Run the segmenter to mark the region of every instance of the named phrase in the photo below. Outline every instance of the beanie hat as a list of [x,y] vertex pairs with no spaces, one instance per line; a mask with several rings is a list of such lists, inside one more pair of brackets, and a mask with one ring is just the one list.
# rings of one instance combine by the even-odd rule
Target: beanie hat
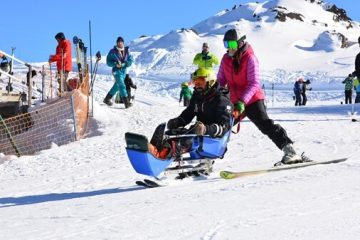
[[224,37],[223,41],[242,41],[246,39],[246,35],[237,32],[236,29],[232,29],[228,30],[224,35]]
[[60,32],[55,35],[55,39],[64,40],[65,40],[65,36],[63,32]]
[[124,42],[124,40],[120,35],[117,39],[116,43],[120,42]]
[[208,43],[206,42],[204,42],[202,46],[205,47],[209,47]]

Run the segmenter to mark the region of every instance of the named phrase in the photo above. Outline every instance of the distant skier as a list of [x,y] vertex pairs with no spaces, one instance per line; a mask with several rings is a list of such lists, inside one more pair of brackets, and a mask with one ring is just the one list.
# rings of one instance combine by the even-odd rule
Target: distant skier
[[[133,83],[131,76],[130,78],[129,74],[126,74],[124,81],[125,82],[126,90],[128,95],[128,99],[131,103],[131,100],[134,100],[134,97],[131,92],[131,88],[136,89],[137,89],[137,85]],[[120,97],[120,93],[118,92],[115,99],[115,103],[123,103],[123,99]]]
[[295,82],[293,92],[294,90],[295,98],[295,106],[299,106],[302,105],[302,94],[304,81],[303,78],[300,78]]
[[208,72],[209,70],[209,74],[215,76],[214,72],[213,71],[213,66],[215,65],[219,65],[219,61],[217,57],[213,54],[209,52],[209,44],[205,42],[204,42],[202,46],[202,52],[195,55],[193,62],[194,65],[197,65],[198,68],[205,68]]
[[302,87],[301,95],[302,97],[302,105],[304,105],[305,106],[307,102],[307,97],[306,92],[307,90],[311,91],[313,89],[310,87],[311,81],[309,80],[307,80],[303,82]]
[[306,159],[298,155],[294,149],[292,140],[287,135],[286,131],[278,124],[274,124],[274,121],[268,117],[264,102],[265,97],[261,87],[259,71],[259,63],[250,44],[245,41],[246,35],[237,32],[236,29],[230,29],[225,33],[223,41],[224,45],[227,50],[222,59],[217,77],[220,86],[228,86],[230,93],[230,99],[233,104],[235,109],[234,113],[235,117],[239,116],[240,121],[243,117],[247,116],[263,134],[267,135],[284,154],[281,161],[284,164],[291,164],[305,161]]
[[111,106],[112,104],[111,100],[114,95],[119,91],[121,97],[125,105],[125,108],[129,108],[132,105],[129,100],[124,80],[126,76],[127,68],[131,66],[133,62],[133,58],[129,51],[129,48],[124,46],[124,40],[122,37],[118,37],[116,42],[116,46],[110,50],[107,56],[106,62],[109,67],[112,67],[112,73],[115,79],[115,82],[103,101],[107,105]]
[[[360,52],[359,52],[356,57],[355,62],[355,71],[353,73],[354,77],[355,75],[357,79],[360,80]],[[360,36],[358,39],[359,47],[360,45]]]
[[55,39],[57,40],[58,44],[56,48],[56,52],[54,55],[50,55],[50,56],[48,61],[50,65],[52,62],[56,62],[58,74],[58,78],[57,80],[59,84],[59,94],[60,94],[65,91],[68,91],[67,81],[69,72],[72,70],[72,59],[71,42],[65,38],[65,37],[64,33],[60,32],[55,35]]
[[352,104],[352,93],[354,85],[354,79],[352,74],[349,74],[347,78],[341,83],[345,84],[345,104]]
[[183,106],[187,106],[189,105],[192,94],[192,92],[187,82],[183,82],[181,85],[181,88],[179,102],[179,104],[182,100],[183,98]]

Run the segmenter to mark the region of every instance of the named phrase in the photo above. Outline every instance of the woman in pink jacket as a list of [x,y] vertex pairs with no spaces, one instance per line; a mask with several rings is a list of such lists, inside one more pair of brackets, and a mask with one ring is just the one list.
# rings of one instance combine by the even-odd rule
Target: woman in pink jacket
[[293,142],[287,135],[286,131],[278,124],[274,124],[273,120],[268,117],[264,102],[265,97],[261,88],[259,73],[259,63],[250,44],[245,41],[246,36],[238,33],[235,29],[230,29],[225,34],[223,39],[225,48],[227,48],[227,52],[223,56],[217,77],[220,86],[227,86],[230,91],[230,99],[234,106],[235,111],[233,115],[243,117],[247,116],[263,134],[267,135],[276,145],[280,149],[285,153],[280,163],[287,164],[291,164],[306,161],[306,157],[299,156],[293,148]]

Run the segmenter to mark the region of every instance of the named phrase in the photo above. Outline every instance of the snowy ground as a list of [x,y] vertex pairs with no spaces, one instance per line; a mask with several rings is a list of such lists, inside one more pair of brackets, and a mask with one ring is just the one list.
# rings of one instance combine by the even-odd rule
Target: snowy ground
[[219,170],[244,170],[271,166],[281,158],[282,154],[270,140],[262,134],[247,119],[241,124],[241,134],[232,135],[225,158],[216,161],[214,173],[207,179],[188,179],[181,181],[170,181],[170,186],[153,189],[144,189],[135,185],[134,181],[144,178],[132,169],[125,151],[124,133],[128,131],[140,133],[150,136],[157,125],[177,115],[183,110],[175,98],[179,92],[178,83],[158,82],[136,79],[139,88],[136,92],[136,99],[133,107],[126,110],[121,106],[108,107],[100,104],[113,80],[107,76],[100,76],[95,85],[95,103],[94,116],[89,127],[89,137],[68,145],[45,150],[34,156],[25,156],[18,158],[11,156],[0,156],[0,239],[146,239],[309,239],[360,239],[360,220],[359,216],[360,202],[360,149],[359,122],[351,122],[348,114],[352,105],[339,105],[342,98],[342,88],[330,91],[309,92],[309,106],[294,108],[290,89],[275,92],[276,98],[273,105],[269,94],[269,115],[286,129],[300,152],[304,151],[313,159],[324,160],[349,156],[348,161],[335,165],[326,165],[266,174],[232,180],[221,180],[218,175]]

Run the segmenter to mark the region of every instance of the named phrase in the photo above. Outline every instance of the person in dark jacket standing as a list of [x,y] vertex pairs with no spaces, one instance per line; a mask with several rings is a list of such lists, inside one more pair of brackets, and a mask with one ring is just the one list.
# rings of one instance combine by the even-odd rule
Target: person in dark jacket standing
[[293,92],[294,90],[295,98],[295,106],[299,106],[302,105],[302,94],[304,82],[303,78],[300,78],[295,82]]
[[293,147],[293,141],[287,135],[285,129],[278,124],[274,124],[274,121],[268,117],[264,102],[265,97],[261,87],[259,72],[259,63],[250,44],[245,41],[247,37],[234,29],[230,29],[225,33],[223,41],[227,51],[223,56],[217,77],[220,86],[227,86],[230,91],[230,99],[233,104],[235,109],[234,116],[239,116],[240,120],[246,116],[250,119],[261,132],[269,137],[284,154],[281,161],[284,164],[291,164],[306,161],[303,157],[298,155]]
[[[360,52],[359,52],[356,57],[355,60],[355,70],[353,74],[354,75],[356,76],[359,81],[360,79]],[[359,47],[360,45],[360,36],[358,39]]]
[[347,78],[341,83],[345,84],[345,104],[352,104],[352,93],[354,85],[354,79],[352,74],[349,74]]
[[56,52],[54,55],[50,55],[50,56],[48,61],[50,65],[52,62],[56,62],[58,74],[59,91],[59,95],[60,94],[65,91],[68,91],[67,82],[66,83],[68,76],[69,73],[72,69],[72,59],[71,42],[65,38],[65,37],[64,33],[60,32],[55,35],[55,38],[58,43],[57,47],[56,48]]
[[309,87],[311,83],[311,81],[309,80],[307,80],[303,82],[302,87],[301,95],[302,97],[302,105],[305,106],[307,102],[307,97],[306,92],[307,90],[311,91],[312,89],[313,88]]

